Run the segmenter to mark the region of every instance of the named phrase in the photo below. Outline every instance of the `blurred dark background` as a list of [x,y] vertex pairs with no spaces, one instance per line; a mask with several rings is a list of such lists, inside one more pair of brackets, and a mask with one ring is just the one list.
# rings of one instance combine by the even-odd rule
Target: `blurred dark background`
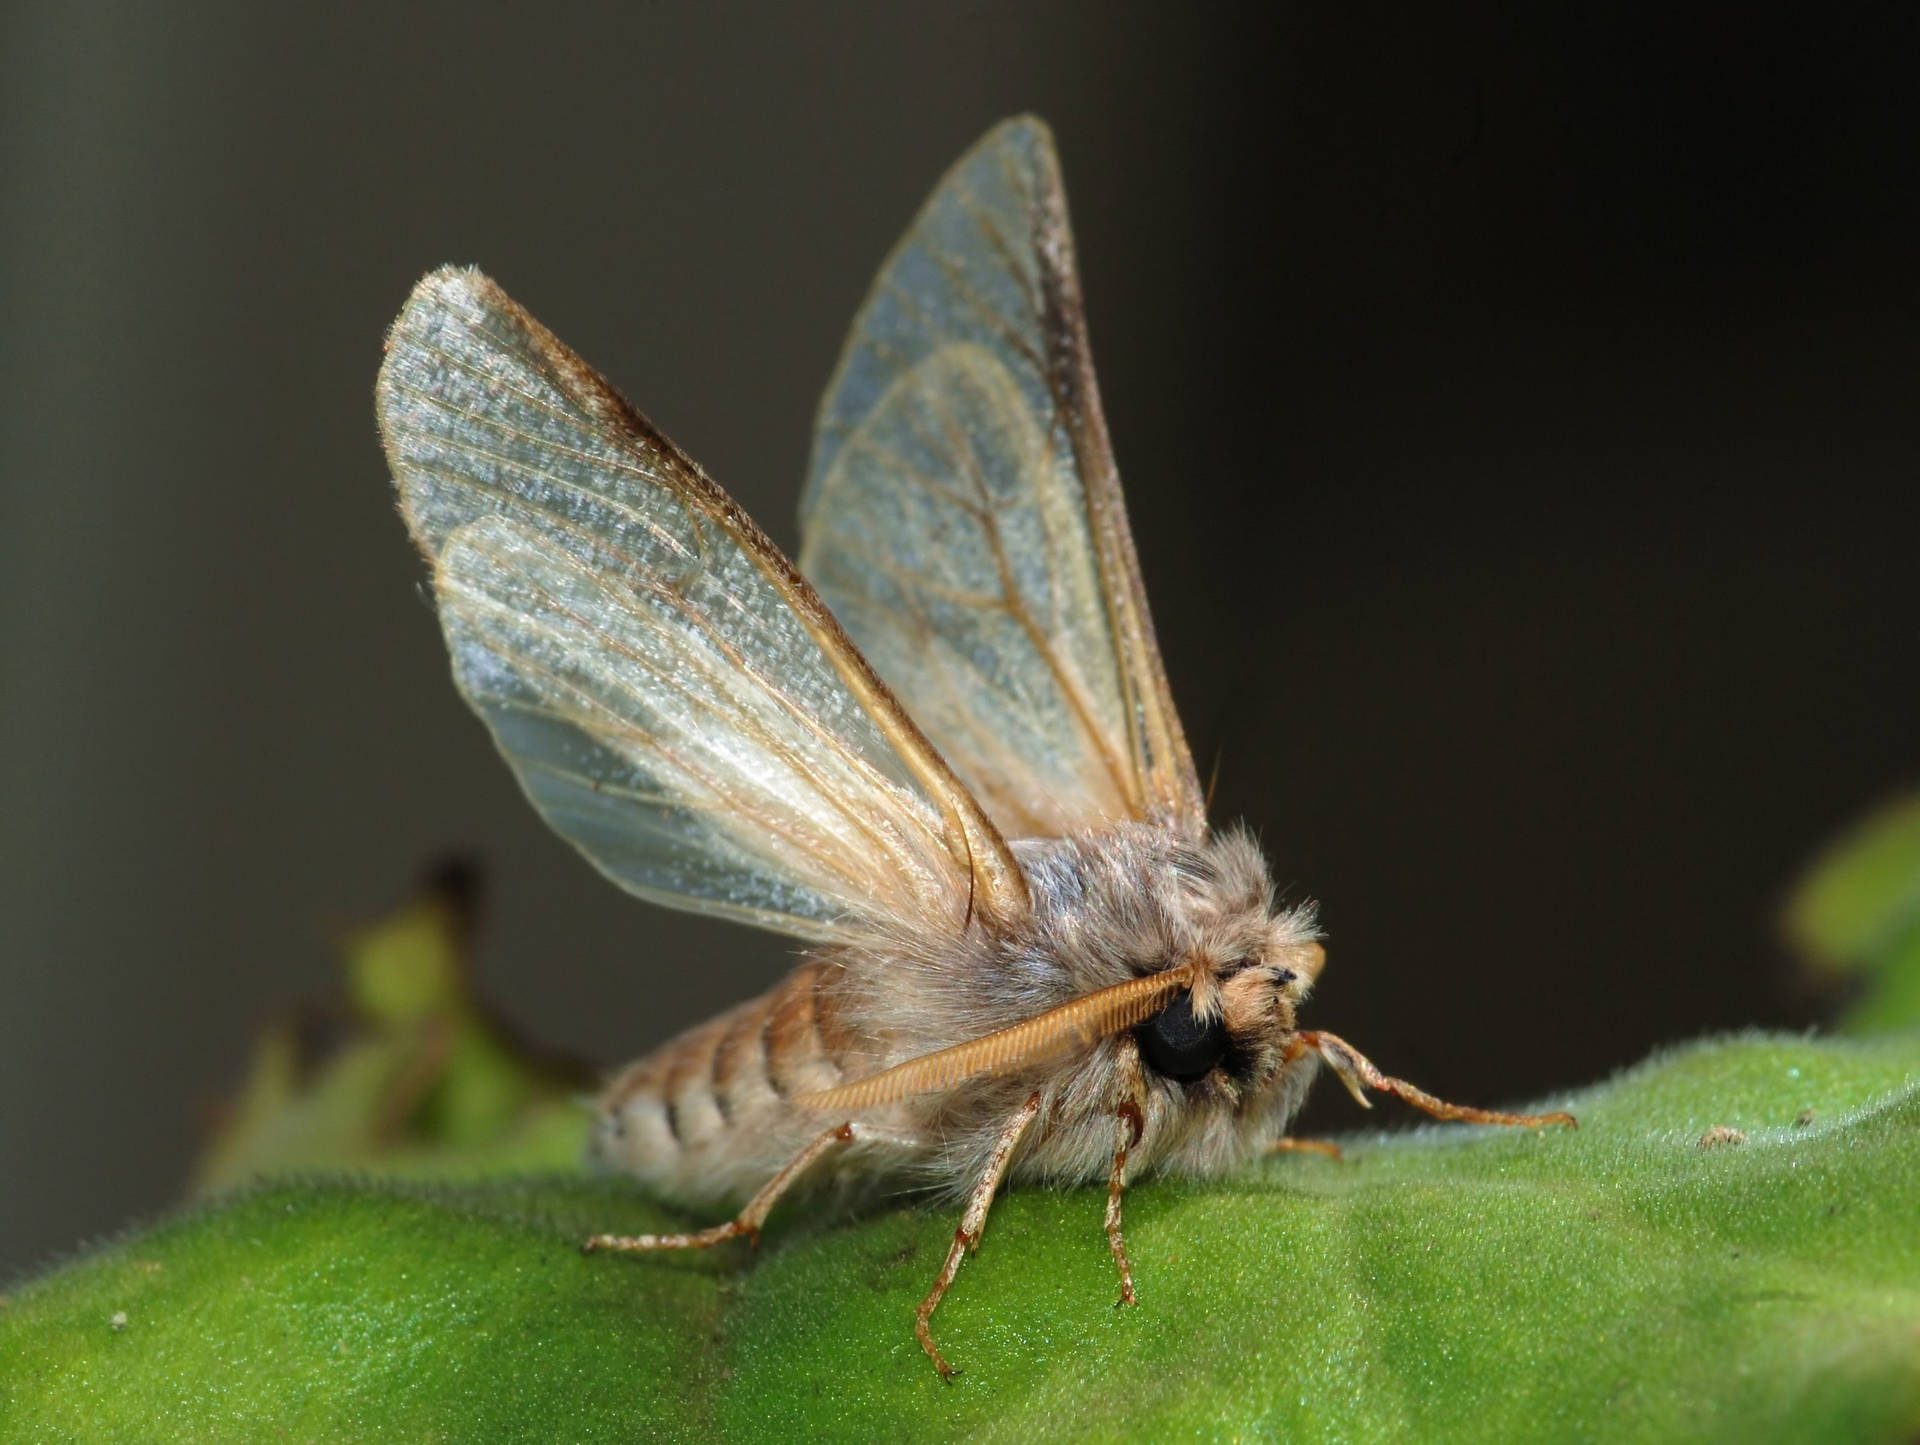
[[[537,1038],[615,1063],[775,977],[790,945],[627,900],[542,828],[454,693],[415,559],[392,512],[369,396],[383,330],[418,274],[444,260],[480,262],[628,392],[788,544],[813,407],[871,273],[942,169],[993,120],[1029,108],[1053,122],[1065,158],[1103,384],[1165,651],[1203,774],[1218,762],[1217,816],[1258,826],[1291,890],[1322,899],[1333,959],[1310,1015],[1436,1091],[1485,1104],[1581,1083],[1702,1030],[1815,1023],[1825,1004],[1797,986],[1774,930],[1781,893],[1813,849],[1862,807],[1920,776],[1920,665],[1913,495],[1920,468],[1919,98],[1913,8],[1751,6],[1687,20],[1613,8],[1151,7],[1087,4],[414,8],[12,4],[0,21],[1,585],[0,833],[0,1268],[34,1263],[176,1198],[207,1107],[234,1082],[253,1028],[283,1001],[328,986],[332,940],[450,845],[477,849],[493,879],[479,966],[487,989]],[[1327,1088],[1319,1127],[1359,1122]]]

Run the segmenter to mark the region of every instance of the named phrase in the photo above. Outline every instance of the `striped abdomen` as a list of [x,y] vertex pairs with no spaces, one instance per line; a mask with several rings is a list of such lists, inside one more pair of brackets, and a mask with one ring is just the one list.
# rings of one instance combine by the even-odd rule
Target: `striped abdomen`
[[693,1204],[738,1198],[761,1186],[801,1144],[830,1122],[791,1104],[793,1096],[830,1087],[871,1070],[871,1056],[838,1021],[831,984],[841,974],[837,964],[809,960],[770,991],[676,1037],[619,1073],[600,1098],[592,1147],[595,1157],[609,1167],[634,1175],[662,1194]]

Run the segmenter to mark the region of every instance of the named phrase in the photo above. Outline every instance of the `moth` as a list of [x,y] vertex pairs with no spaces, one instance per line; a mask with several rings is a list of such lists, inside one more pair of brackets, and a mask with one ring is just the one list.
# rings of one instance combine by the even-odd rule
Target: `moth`
[[1104,1225],[1124,1304],[1136,1299],[1120,1213],[1127,1179],[1150,1170],[1213,1176],[1279,1146],[1320,1061],[1362,1102],[1375,1089],[1444,1119],[1522,1126],[1574,1123],[1569,1115],[1502,1113],[1448,1104],[1382,1072],[1337,1036],[1296,1026],[1297,1011],[1325,961],[1311,906],[1280,906],[1262,853],[1244,829],[1214,830],[1161,662],[1097,391],[1058,164],[1046,127],[1023,117],[993,129],[950,169],[881,269],[819,408],[796,566],[693,461],[485,275],[449,267],[420,282],[390,332],[376,391],[380,427],[406,524],[426,559],[456,681],[545,819],[614,882],[644,899],[788,933],[813,948],[774,990],[674,1039],[619,1074],[598,1102],[592,1153],[684,1207],[738,1210],[699,1232],[589,1239],[588,1250],[692,1249],[758,1233],[775,1203],[793,1187],[886,1182],[964,1200],[960,1228],[914,1323],[919,1344],[949,1379],[929,1326],[1003,1183],[1107,1184]]

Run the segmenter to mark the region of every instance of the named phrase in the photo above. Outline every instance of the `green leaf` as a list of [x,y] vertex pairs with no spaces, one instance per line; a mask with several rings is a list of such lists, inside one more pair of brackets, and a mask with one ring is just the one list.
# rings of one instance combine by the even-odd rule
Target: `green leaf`
[[17,1289],[0,1309],[0,1440],[179,1440],[1093,1439],[1898,1441],[1920,1425],[1920,1034],[1855,1041],[1745,1036],[1668,1053],[1565,1103],[1581,1116],[1578,1133],[1430,1128],[1349,1139],[1344,1162],[1284,1155],[1220,1183],[1144,1182],[1128,1193],[1127,1221],[1141,1303],[1121,1310],[1100,1224],[1104,1192],[1015,1190],[996,1204],[984,1242],[934,1321],[944,1349],[968,1373],[943,1385],[911,1337],[912,1315],[952,1237],[953,1211],[892,1208],[837,1222],[783,1209],[761,1253],[583,1259],[573,1246],[589,1230],[661,1228],[670,1217],[617,1181],[562,1177],[456,1185],[346,1178],[274,1183],[197,1209]]
[[1920,793],[1888,803],[1859,821],[1825,850],[1796,888],[1786,913],[1787,933],[1818,975],[1851,982],[1857,991],[1844,1025],[1854,1032],[1920,1027]]

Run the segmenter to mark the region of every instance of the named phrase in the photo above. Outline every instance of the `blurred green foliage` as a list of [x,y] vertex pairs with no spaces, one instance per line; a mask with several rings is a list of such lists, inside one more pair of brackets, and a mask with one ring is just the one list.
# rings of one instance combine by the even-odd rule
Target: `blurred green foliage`
[[1849,829],[1820,856],[1795,891],[1787,911],[1788,935],[1819,974],[1851,985],[1855,996],[1843,1025],[1853,1033],[1920,1026],[1920,794],[1910,794],[1876,810]]
[[450,862],[436,869],[416,895],[387,916],[347,937],[341,946],[346,1008],[309,1004],[272,1023],[256,1042],[247,1075],[195,1169],[195,1192],[208,1192],[288,1169],[365,1169],[400,1176],[451,1177],[576,1166],[584,1147],[589,1114],[582,1101],[595,1085],[590,1069],[527,1049],[472,993],[468,963],[468,939],[476,885],[470,869]]

